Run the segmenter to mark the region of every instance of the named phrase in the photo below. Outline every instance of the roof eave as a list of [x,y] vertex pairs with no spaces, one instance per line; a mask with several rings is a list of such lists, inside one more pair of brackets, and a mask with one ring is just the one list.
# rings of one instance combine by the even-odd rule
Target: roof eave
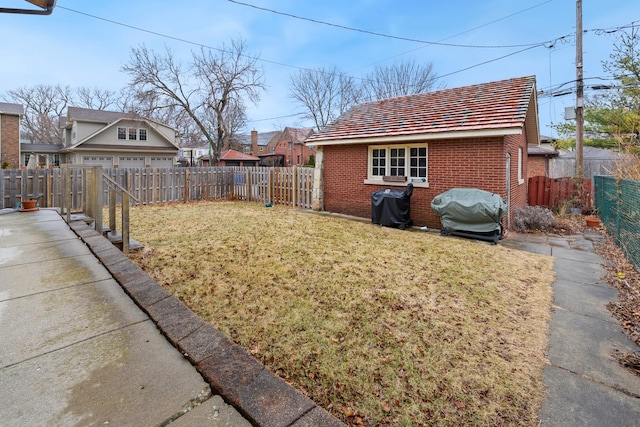
[[523,133],[522,126],[490,129],[425,133],[402,135],[395,135],[375,137],[348,138],[342,139],[330,139],[306,142],[306,145],[311,146],[346,145],[353,144],[365,144],[394,143],[432,140],[466,138],[488,137],[512,135],[518,135]]

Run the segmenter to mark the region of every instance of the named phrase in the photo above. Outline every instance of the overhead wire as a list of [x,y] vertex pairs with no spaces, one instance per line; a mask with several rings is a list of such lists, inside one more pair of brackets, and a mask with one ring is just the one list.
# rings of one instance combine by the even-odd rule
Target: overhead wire
[[[454,71],[443,74],[435,77],[438,79],[459,73],[527,51],[535,48],[543,46],[549,49],[553,48],[557,42],[565,42],[575,34],[572,33],[541,42],[530,44],[497,46],[480,46],[447,44],[438,42],[433,42],[423,41],[415,39],[411,40],[407,39],[406,40],[427,44],[442,45],[452,47],[469,47],[477,48],[500,47],[504,48],[509,47],[523,47],[525,48],[495,58]],[[187,44],[224,53],[230,53],[230,51],[220,48],[189,40],[179,37],[105,18],[59,5],[57,5],[57,8],[123,27]],[[243,57],[265,63],[277,65],[302,71],[323,72],[320,70],[307,68],[261,58],[260,57],[242,54]],[[635,26],[639,21],[633,21],[631,23],[608,29],[600,29],[584,30],[583,32],[593,31],[597,34],[610,34]],[[387,35],[360,30],[342,26],[336,24],[331,26],[387,37]],[[547,1],[491,22],[497,22],[503,19],[552,1],[552,0]],[[254,6],[234,0],[227,0],[233,3],[254,7]],[[358,80],[366,80],[366,78],[352,77]],[[276,12],[269,10],[269,11],[287,16],[288,14]],[[475,28],[479,28],[491,24],[488,23]],[[471,29],[459,34],[462,34],[474,30]],[[320,21],[317,22],[324,24],[331,24]],[[395,36],[388,36],[392,38],[400,38]],[[303,19],[293,15],[294,18]],[[259,10],[264,8],[255,7]]]
[[[527,47],[537,45],[536,43],[530,44],[504,45],[472,45],[445,43],[441,42],[424,40],[386,34],[373,31],[360,29],[339,24],[332,23],[311,18],[304,17],[259,6],[235,0],[226,0],[235,4],[260,10],[292,18],[343,29],[356,32],[387,38],[424,44],[450,47],[471,48],[485,48],[489,49],[504,48]],[[548,0],[542,4],[547,3],[554,0]],[[483,25],[483,26],[491,24],[491,23]],[[465,32],[474,30],[472,29]]]
[[[163,33],[124,23],[66,7],[59,5],[56,8],[65,10],[112,24],[164,38],[199,47],[225,53],[229,53],[229,51],[221,48],[212,46]],[[568,36],[562,36],[558,38],[534,44],[520,45],[512,45],[515,46],[527,46],[526,48],[477,64],[467,67],[463,69],[451,72],[441,76],[436,76],[439,78],[455,74],[492,62],[517,54],[530,49],[549,44]],[[265,63],[282,66],[295,69],[302,71],[319,72],[323,72],[320,70],[307,68],[261,58],[254,56],[244,54],[241,56],[254,60]],[[364,78],[352,77],[358,80],[367,80]]]

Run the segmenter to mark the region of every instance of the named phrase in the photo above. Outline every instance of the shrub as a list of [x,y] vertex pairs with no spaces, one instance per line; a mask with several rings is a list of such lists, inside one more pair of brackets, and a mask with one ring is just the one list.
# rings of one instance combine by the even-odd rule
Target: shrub
[[547,231],[553,229],[556,225],[555,219],[551,211],[546,208],[538,206],[527,206],[524,208],[514,208],[514,229],[518,231],[527,231],[532,230]]

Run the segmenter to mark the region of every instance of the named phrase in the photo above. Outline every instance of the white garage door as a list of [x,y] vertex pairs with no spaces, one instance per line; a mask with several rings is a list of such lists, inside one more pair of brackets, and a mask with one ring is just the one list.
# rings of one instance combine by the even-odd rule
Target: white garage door
[[153,157],[155,158],[151,158],[151,167],[154,168],[169,168],[173,167],[173,157]]
[[145,166],[145,158],[143,157],[120,157],[119,160],[119,168],[144,168]]
[[113,156],[82,156],[82,164],[87,165],[100,165],[104,168],[113,168]]

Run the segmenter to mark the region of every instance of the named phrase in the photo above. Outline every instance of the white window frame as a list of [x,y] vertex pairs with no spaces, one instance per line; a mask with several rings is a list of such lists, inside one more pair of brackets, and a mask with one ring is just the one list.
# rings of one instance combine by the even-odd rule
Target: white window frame
[[128,128],[128,140],[137,140],[137,128]]
[[147,129],[141,128],[139,129],[138,130],[138,137],[140,141],[146,141],[147,139]]
[[517,156],[518,164],[517,172],[518,170],[518,181],[519,185],[520,185],[524,184],[523,169],[523,151],[522,147],[518,147],[518,158]]
[[[367,177],[364,182],[366,184],[392,186],[405,186],[409,183],[412,183],[414,187],[422,187],[429,188],[428,175],[429,171],[428,160],[428,143],[418,143],[416,144],[400,144],[378,145],[372,145],[368,146],[367,165],[368,170]],[[389,176],[391,169],[391,149],[405,149],[405,158],[404,167],[406,180],[400,181],[394,181],[384,180],[383,176],[373,175],[373,150],[385,149],[385,176]],[[411,148],[426,148],[426,177],[414,177],[410,176],[411,170]]]
[[126,127],[118,127],[117,130],[117,139],[120,140],[125,140],[127,139],[128,131]]

